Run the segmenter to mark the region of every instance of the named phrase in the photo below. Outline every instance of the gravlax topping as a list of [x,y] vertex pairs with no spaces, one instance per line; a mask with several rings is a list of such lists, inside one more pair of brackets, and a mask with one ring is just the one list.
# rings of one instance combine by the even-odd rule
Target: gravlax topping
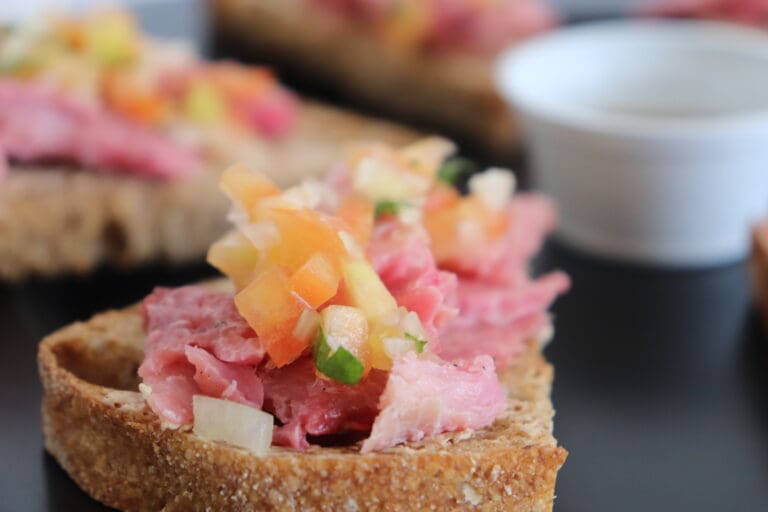
[[442,433],[470,429],[478,429],[489,425],[504,410],[506,398],[497,378],[493,361],[489,356],[479,356],[471,360],[453,363],[416,357],[412,352],[396,359],[379,404],[379,413],[374,422],[370,436],[362,445],[362,452],[381,450],[408,441],[416,441]]
[[[328,435],[348,434],[350,443],[370,433],[360,448],[366,453],[448,432],[482,428],[492,423],[507,403],[495,370],[512,363],[527,341],[544,334],[549,325],[548,305],[570,285],[566,276],[556,272],[534,280],[528,275],[527,262],[554,223],[554,209],[539,196],[511,196],[515,181],[506,171],[492,170],[470,179],[470,195],[460,196],[439,174],[453,146],[433,137],[399,150],[371,145],[353,151],[325,183],[309,182],[281,191],[261,175],[238,165],[223,172],[220,186],[231,199],[233,230],[212,246],[207,259],[233,280],[234,294],[193,287],[157,291],[145,301],[146,359],[139,370],[149,405],[168,424],[190,424],[194,418],[193,397],[203,395],[261,409],[275,416],[272,443],[302,449]],[[462,244],[459,230],[446,231],[445,239],[461,248],[444,259],[436,258],[436,243],[428,219],[437,212],[475,225],[474,244]],[[394,180],[384,192],[370,190],[355,177],[361,166],[384,170]],[[420,213],[417,221],[404,219],[400,208],[404,202]],[[238,430],[219,437],[228,442],[243,445]],[[213,431],[224,427],[209,417],[200,420],[214,423]],[[414,191],[410,185],[418,182],[424,188]]]

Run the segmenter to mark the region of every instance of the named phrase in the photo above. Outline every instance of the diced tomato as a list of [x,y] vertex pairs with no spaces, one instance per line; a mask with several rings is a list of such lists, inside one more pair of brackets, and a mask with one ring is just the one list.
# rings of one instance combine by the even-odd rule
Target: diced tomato
[[350,233],[361,246],[366,247],[370,240],[374,219],[374,204],[359,195],[353,194],[345,197],[335,215],[344,223],[344,229]]
[[471,195],[461,201],[460,208],[460,217],[479,225],[488,239],[495,239],[502,235],[506,230],[507,226],[507,216],[504,211],[497,212],[490,209],[478,197]]
[[165,119],[170,113],[170,105],[159,92],[123,73],[110,73],[103,76],[102,83],[102,94],[109,107],[120,114],[138,122],[150,124],[158,123]]
[[336,295],[341,277],[338,267],[323,253],[318,252],[309,258],[290,278],[290,290],[298,295],[314,310]]
[[457,190],[451,186],[438,181],[428,193],[424,207],[425,212],[455,207],[460,202],[460,196]]
[[237,100],[247,97],[259,96],[275,86],[275,78],[272,72],[265,68],[246,67],[233,62],[225,62],[208,66],[207,71],[209,79],[221,92],[232,100]]
[[[442,264],[459,254],[469,246],[474,246],[479,242],[484,242],[497,239],[505,233],[508,225],[508,217],[504,211],[498,212],[491,210],[477,197],[471,196],[463,198],[451,194],[448,190],[435,187],[430,194],[423,219],[424,224],[430,236],[431,249],[437,262]],[[465,238],[467,234],[472,235],[470,241]]]
[[340,271],[341,261],[346,255],[346,250],[334,227],[328,222],[316,211],[273,208],[268,213],[269,217],[276,224],[280,237],[279,241],[267,250],[267,258],[270,263],[283,266],[293,273],[303,266],[315,253],[322,253],[327,257],[334,267]]
[[262,174],[250,170],[242,164],[237,164],[230,167],[224,171],[220,179],[220,186],[225,193],[251,215],[253,215],[260,200],[266,197],[275,196],[280,194],[280,189],[272,182]]
[[297,339],[293,333],[295,327],[305,308],[305,304],[290,291],[288,274],[282,267],[274,266],[259,274],[250,284],[235,296],[235,303],[239,312],[257,334],[269,356],[276,366],[281,367],[297,359],[309,346],[308,341]]
[[457,246],[457,225],[459,220],[458,209],[455,205],[454,207],[435,209],[430,211],[426,211],[422,221],[430,236],[430,247],[435,258],[438,263],[446,260],[454,255],[458,249]]

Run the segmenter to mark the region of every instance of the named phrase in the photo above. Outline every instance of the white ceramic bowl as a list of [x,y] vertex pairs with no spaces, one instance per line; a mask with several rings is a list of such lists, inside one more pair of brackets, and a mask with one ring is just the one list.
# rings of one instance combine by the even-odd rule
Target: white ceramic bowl
[[650,263],[693,266],[711,265],[741,259],[747,252],[749,224],[768,213],[768,33],[714,23],[675,21],[610,21],[578,26],[541,36],[503,54],[498,62],[497,83],[502,95],[520,112],[530,151],[534,185],[558,200],[561,218],[558,234],[568,243],[607,256]]

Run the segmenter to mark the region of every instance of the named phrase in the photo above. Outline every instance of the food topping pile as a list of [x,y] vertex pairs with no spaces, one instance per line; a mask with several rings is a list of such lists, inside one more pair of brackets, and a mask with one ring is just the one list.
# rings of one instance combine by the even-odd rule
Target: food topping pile
[[368,433],[360,449],[371,452],[446,432],[487,427],[505,408],[506,398],[496,374],[550,325],[547,308],[569,285],[567,277],[556,272],[535,280],[528,276],[527,263],[555,222],[551,204],[539,196],[513,196],[514,178],[507,170],[491,169],[470,178],[470,193],[462,197],[450,183],[456,176],[456,162],[448,158],[455,148],[446,140],[430,137],[399,150],[378,144],[354,147],[323,181],[307,181],[282,192],[264,176],[238,164],[222,173],[221,187],[234,203],[230,217],[235,228],[209,249],[208,261],[231,279],[235,293],[196,286],[157,290],[145,300],[146,358],[139,371],[150,407],[169,425],[199,425],[194,396],[203,395],[260,409],[275,417],[272,443],[304,450],[327,435]]
[[35,20],[0,33],[0,150],[7,160],[23,162],[61,161],[95,169],[117,170],[157,178],[175,177],[192,171],[204,161],[238,154],[236,146],[252,146],[256,140],[281,138],[291,130],[296,118],[296,101],[292,94],[283,89],[268,70],[229,62],[206,62],[182,45],[156,42],[141,34],[134,19],[122,11],[102,11],[80,18],[49,17]]

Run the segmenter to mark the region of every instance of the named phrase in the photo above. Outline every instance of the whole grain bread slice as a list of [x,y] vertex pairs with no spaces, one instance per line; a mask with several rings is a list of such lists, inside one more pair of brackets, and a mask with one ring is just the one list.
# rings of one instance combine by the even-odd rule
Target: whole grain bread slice
[[[17,280],[32,275],[48,275],[66,272],[87,272],[103,262],[125,266],[160,260],[177,263],[201,259],[207,249],[227,228],[226,213],[230,202],[217,190],[218,173],[233,161],[211,162],[210,169],[192,176],[168,182],[160,182],[118,174],[97,173],[56,166],[15,166],[0,186],[0,280]],[[356,141],[379,141],[400,146],[418,138],[416,132],[403,127],[312,102],[303,102],[298,127],[285,139],[264,144],[264,161],[262,171],[282,186],[294,184],[304,177],[324,173],[337,158],[343,145]]]
[[549,511],[552,507],[556,475],[567,455],[552,436],[553,411],[549,397],[553,371],[533,343],[502,379],[509,392],[508,409],[491,427],[475,432],[460,432],[371,454],[359,453],[359,444],[342,447],[314,447],[303,453],[275,447],[264,458],[222,443],[204,441],[188,431],[164,429],[138,392],[137,369],[142,359],[144,338],[139,307],[99,314],[87,322],[73,324],[45,338],[39,348],[38,361],[44,392],[42,408],[45,447],[82,489],[98,501],[124,511],[366,511],[470,510],[487,511]]
[[492,159],[508,163],[516,156],[520,133],[516,115],[509,110],[495,88],[493,78],[494,57],[452,52],[424,52],[385,44],[367,27],[343,23],[320,12],[307,16],[305,0],[258,1],[254,0],[212,0],[217,32],[221,39],[260,61],[265,61],[312,84],[321,84],[380,112],[405,118],[471,145]]

